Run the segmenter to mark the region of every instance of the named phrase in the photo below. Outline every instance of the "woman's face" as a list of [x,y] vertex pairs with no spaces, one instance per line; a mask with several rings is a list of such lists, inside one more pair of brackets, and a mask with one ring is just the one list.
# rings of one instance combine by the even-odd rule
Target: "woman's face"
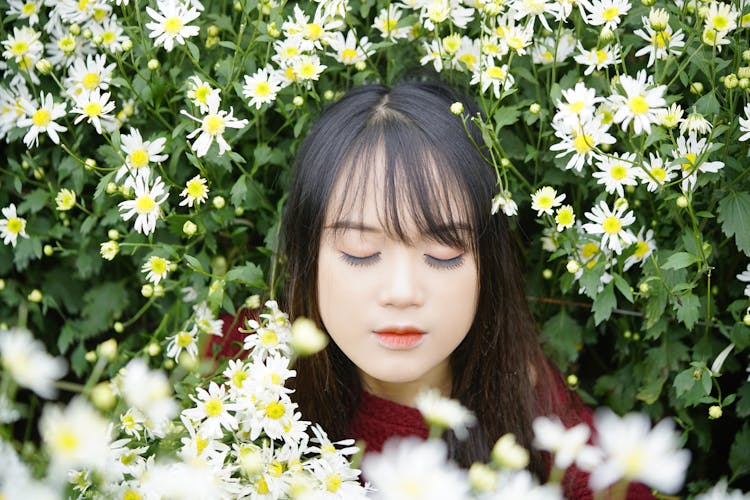
[[[327,214],[320,243],[318,269],[318,298],[321,317],[327,331],[335,343],[358,368],[365,388],[381,396],[386,396],[403,385],[416,390],[435,386],[445,392],[450,392],[450,373],[449,356],[466,336],[476,314],[479,286],[477,266],[474,256],[467,249],[447,246],[425,235],[419,235],[413,221],[402,221],[412,245],[387,236],[379,220],[375,197],[368,193],[362,209]],[[339,207],[335,195],[330,206]]]

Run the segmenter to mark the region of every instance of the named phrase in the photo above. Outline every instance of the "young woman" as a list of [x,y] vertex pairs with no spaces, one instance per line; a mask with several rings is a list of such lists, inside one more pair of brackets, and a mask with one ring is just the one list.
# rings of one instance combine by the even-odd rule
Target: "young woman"
[[[531,453],[530,469],[542,479],[549,474],[549,459],[532,449],[532,421],[536,415],[558,414],[569,425],[591,420],[591,412],[567,389],[541,352],[533,319],[528,309],[511,233],[505,215],[491,215],[491,201],[497,188],[495,174],[477,149],[483,143],[478,129],[468,120],[468,134],[460,117],[450,113],[451,103],[462,102],[465,115],[476,116],[476,104],[438,83],[406,83],[390,88],[376,84],[356,88],[325,110],[299,150],[286,209],[283,232],[289,279],[285,306],[291,317],[305,316],[314,320],[333,339],[322,353],[297,361],[296,399],[305,418],[320,423],[333,438],[363,438],[369,451],[379,450],[388,437],[410,435],[427,436],[427,428],[413,404],[418,391],[433,387],[475,412],[478,421],[463,441],[450,434],[446,438],[452,458],[465,467],[478,460],[487,461],[496,439],[510,431]],[[586,474],[571,469],[564,480],[565,494],[573,499],[589,497]],[[631,497],[651,497],[644,487],[631,488]]]

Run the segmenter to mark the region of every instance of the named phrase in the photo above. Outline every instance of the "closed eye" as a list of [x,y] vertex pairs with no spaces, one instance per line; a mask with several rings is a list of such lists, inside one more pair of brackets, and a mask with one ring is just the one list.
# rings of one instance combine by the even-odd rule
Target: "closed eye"
[[342,260],[348,264],[356,267],[370,265],[375,263],[380,260],[380,252],[375,253],[367,256],[356,256],[348,254],[344,252],[340,252],[340,256]]
[[425,255],[426,263],[430,266],[434,268],[441,269],[454,269],[459,267],[463,264],[464,260],[464,254],[462,253],[452,258],[446,259],[440,259],[429,255]]

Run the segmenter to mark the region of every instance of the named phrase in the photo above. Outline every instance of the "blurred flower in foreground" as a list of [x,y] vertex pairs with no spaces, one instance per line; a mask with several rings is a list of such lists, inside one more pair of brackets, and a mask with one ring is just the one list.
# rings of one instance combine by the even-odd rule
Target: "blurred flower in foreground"
[[727,480],[724,478],[717,483],[713,488],[695,497],[695,500],[746,500],[750,499],[750,493],[744,493],[740,490],[729,490],[728,487]]
[[0,330],[0,352],[3,369],[8,372],[19,385],[31,389],[39,395],[48,399],[56,396],[56,390],[54,386],[55,381],[63,376],[66,371],[66,364],[63,359],[54,357],[48,354],[43,344],[34,338],[28,330],[20,328],[14,328],[6,331]]
[[474,424],[476,419],[473,413],[461,405],[458,401],[441,396],[440,392],[436,388],[419,393],[416,398],[416,406],[422,414],[430,428],[436,427],[441,431],[449,429],[453,430],[459,439],[464,439],[468,434],[468,428]]
[[565,427],[558,417],[538,417],[533,422],[534,436],[535,434],[534,444],[538,449],[551,452],[554,456],[554,462],[557,469],[565,470],[575,462],[583,469],[589,469],[595,466],[600,460],[599,450],[587,444],[591,433],[588,425],[582,423],[570,428]]
[[119,376],[117,385],[127,404],[134,407],[145,415],[147,419],[157,426],[175,416],[178,410],[178,406],[171,396],[171,386],[166,376],[162,371],[149,369],[145,361],[139,358],[135,358],[126,365]]
[[370,453],[364,457],[362,464],[364,474],[377,490],[373,498],[394,500],[399,499],[409,500],[444,498],[457,500],[468,498],[469,485],[466,473],[451,463],[447,462],[447,448],[445,442],[438,440],[423,441],[417,438],[412,437],[403,439],[392,439],[386,442],[382,453]]
[[597,410],[595,424],[598,434],[596,442],[605,454],[603,461],[591,470],[590,485],[594,491],[601,491],[621,479],[631,482],[640,482],[669,494],[676,493],[682,486],[690,459],[690,452],[679,447],[679,435],[675,432],[673,421],[668,419],[662,420],[652,430],[648,416],[632,412],[620,418],[609,409]]

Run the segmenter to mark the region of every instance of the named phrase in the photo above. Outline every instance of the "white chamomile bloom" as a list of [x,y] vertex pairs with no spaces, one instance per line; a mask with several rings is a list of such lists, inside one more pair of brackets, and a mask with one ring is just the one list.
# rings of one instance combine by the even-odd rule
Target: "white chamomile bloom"
[[553,0],[517,0],[512,5],[512,10],[513,16],[516,21],[521,21],[526,18],[530,18],[530,25],[533,27],[535,20],[538,19],[544,28],[548,31],[553,31],[545,17],[545,13],[555,14],[557,7]]
[[567,196],[563,193],[558,196],[556,190],[550,186],[544,186],[536,191],[531,197],[532,201],[531,209],[537,211],[537,215],[538,217],[544,214],[551,215],[553,214],[552,210],[560,205]]
[[[750,283],[750,264],[748,264],[747,269],[741,273],[735,276],[738,280],[746,283]],[[744,294],[748,297],[750,297],[750,284],[748,284],[744,290]]]
[[70,404],[65,408],[55,405],[49,405],[44,408],[39,424],[40,432],[45,448],[51,459],[53,474],[66,473],[70,468],[89,467],[95,470],[100,470],[107,464],[110,453],[110,445],[111,441],[110,424],[87,402],[83,398],[79,397],[72,400]]
[[186,351],[190,356],[194,358],[198,356],[197,332],[197,328],[195,327],[190,330],[183,330],[179,331],[167,339],[168,340],[166,354],[170,358],[177,360],[182,352]]
[[644,25],[642,29],[635,30],[635,34],[649,43],[635,52],[635,56],[642,56],[648,54],[649,59],[646,67],[652,67],[656,60],[665,60],[672,56],[679,56],[682,52],[681,48],[685,46],[684,35],[681,29],[676,32],[667,24],[663,30],[658,31],[653,29],[650,24],[648,18],[644,17],[642,19]]
[[561,470],[565,470],[575,462],[588,471],[598,464],[601,458],[599,450],[587,444],[591,432],[588,424],[582,423],[567,429],[558,417],[537,417],[533,422],[534,438],[534,446],[538,449],[550,452],[554,455],[555,466]]
[[196,121],[202,123],[200,127],[189,134],[186,138],[191,139],[198,135],[198,137],[190,146],[199,158],[206,155],[210,146],[215,140],[219,147],[219,155],[223,155],[227,151],[231,150],[229,143],[224,139],[223,134],[226,128],[242,129],[249,123],[246,119],[239,120],[233,117],[233,108],[228,112],[219,109],[220,101],[219,93],[209,95],[207,100],[208,107],[206,115],[201,119],[192,116],[183,109],[181,113]]
[[664,160],[658,155],[651,153],[649,155],[649,162],[644,162],[638,174],[641,180],[642,184],[646,184],[648,192],[654,192],[666,183],[672,180],[675,176],[679,167],[672,165],[668,166],[664,164]]
[[200,31],[199,27],[187,24],[200,17],[200,11],[194,7],[190,7],[179,0],[157,0],[158,12],[147,5],[146,11],[153,20],[144,26],[151,31],[148,37],[155,38],[154,45],[158,46],[163,45],[168,52],[173,49],[175,43],[184,44],[186,38],[197,36]]
[[647,415],[634,413],[620,417],[608,410],[598,410],[594,421],[597,431],[596,444],[601,448],[605,456],[604,460],[592,470],[589,485],[596,491],[600,491],[621,479],[631,482],[640,482],[669,494],[676,493],[682,486],[690,458],[690,452],[679,448],[679,435],[674,429],[674,422],[668,419],[662,420],[652,429]]
[[17,243],[17,239],[19,235],[25,238],[29,237],[25,230],[26,224],[26,219],[22,218],[17,215],[15,204],[11,203],[8,207],[2,209],[2,213],[3,217],[0,221],[0,235],[3,239],[4,244],[11,244],[14,248]]
[[409,27],[397,27],[398,23],[402,15],[402,11],[393,3],[386,8],[383,8],[373,20],[373,28],[380,32],[382,39],[395,40],[409,37]]
[[503,38],[509,49],[513,50],[519,55],[526,55],[526,49],[532,42],[533,32],[529,27],[507,26],[502,33]]
[[92,23],[90,26],[93,38],[101,40],[100,45],[112,53],[118,53],[123,50],[122,45],[129,38],[124,34],[124,30],[117,20],[117,16],[113,14],[102,21],[102,23]]
[[740,117],[739,119],[740,131],[744,134],[739,137],[738,141],[747,141],[750,137],[750,104],[747,104],[744,109],[745,117]]
[[303,82],[308,86],[312,85],[312,81],[317,81],[320,75],[328,66],[321,64],[318,55],[313,55],[303,54],[294,60],[291,66],[296,79]]
[[269,104],[275,101],[278,93],[283,87],[283,83],[276,73],[271,67],[259,69],[253,76],[245,75],[245,82],[242,88],[242,93],[245,98],[249,99],[248,105],[260,109],[263,104]]
[[125,163],[116,173],[115,180],[119,180],[125,178],[124,185],[128,187],[135,187],[135,177],[140,174],[147,176],[150,164],[152,163],[165,161],[169,156],[163,153],[166,142],[166,138],[161,137],[151,141],[151,140],[144,141],[139,130],[131,127],[130,134],[121,134],[121,149],[125,155]]
[[492,93],[496,99],[500,99],[505,91],[510,90],[515,82],[513,76],[509,73],[507,65],[497,66],[495,64],[486,66],[480,70],[478,67],[473,73],[470,85],[479,84],[482,92],[486,92],[491,87]]
[[595,89],[589,88],[582,82],[578,82],[574,88],[562,90],[562,99],[556,102],[557,112],[553,119],[556,123],[560,121],[572,128],[576,127],[580,123],[585,122],[593,118],[596,108],[596,104],[603,101],[603,98],[596,95]]
[[737,28],[737,20],[739,15],[736,8],[730,3],[726,3],[717,1],[709,3],[705,21],[705,29],[725,34]]
[[696,133],[690,133],[687,138],[684,136],[677,137],[677,149],[672,151],[672,155],[682,170],[683,180],[681,184],[681,189],[685,192],[692,190],[695,186],[699,173],[716,173],[724,167],[724,163],[720,161],[706,161],[709,154],[712,148],[713,144],[708,142],[706,137],[698,140]]
[[222,374],[227,381],[231,393],[238,393],[245,388],[245,381],[250,378],[250,366],[252,365],[247,364],[241,360],[230,360],[227,367]]
[[37,147],[39,141],[38,137],[40,133],[46,133],[55,144],[59,144],[59,139],[58,132],[65,132],[67,128],[59,124],[54,120],[64,117],[66,113],[66,107],[65,103],[55,103],[52,94],[42,92],[40,99],[41,103],[39,106],[35,106],[32,102],[24,100],[21,104],[25,111],[26,115],[18,120],[17,127],[30,127],[23,140],[27,147]]
[[617,110],[614,117],[614,121],[621,124],[623,130],[627,131],[628,125],[632,122],[635,135],[651,132],[651,124],[658,122],[658,115],[667,104],[663,96],[667,87],[663,85],[653,86],[653,85],[645,70],[640,70],[634,78],[627,75],[621,75],[619,82],[624,94],[615,94],[610,97]]
[[615,153],[611,156],[607,156],[600,159],[597,163],[597,167],[599,171],[592,173],[593,177],[598,179],[598,184],[604,184],[606,192],[612,194],[616,193],[620,197],[624,197],[624,186],[635,186],[638,184],[637,177],[638,170],[634,163],[636,159],[635,153],[623,153],[622,155]]
[[320,489],[325,491],[329,494],[328,498],[363,500],[367,499],[366,490],[362,487],[358,481],[360,471],[353,468],[345,458],[342,457],[337,460],[321,460],[313,459],[308,466],[309,470],[313,477],[317,479],[320,485]]
[[55,382],[67,372],[66,364],[63,359],[54,357],[48,354],[44,345],[27,330],[22,328],[13,328],[9,330],[0,330],[0,359],[2,363],[2,367],[15,381],[18,385],[30,389],[44,398],[53,398],[56,394]]
[[140,269],[146,274],[146,279],[156,285],[163,279],[165,279],[168,273],[171,262],[163,257],[157,256],[150,256]]
[[77,124],[84,120],[93,125],[98,133],[102,135],[102,128],[109,130],[113,130],[115,123],[114,117],[111,113],[115,107],[115,103],[109,100],[111,94],[108,92],[102,94],[97,87],[92,92],[82,93],[75,97],[75,105],[71,112],[80,115],[74,120],[74,124]]
[[587,24],[594,26],[602,26],[602,29],[608,29],[614,31],[620,23],[622,18],[628,13],[632,5],[629,0],[581,0],[581,5],[588,13],[586,20]]
[[205,333],[212,335],[219,336],[223,336],[223,320],[216,318],[209,307],[206,302],[202,302],[193,306],[193,309],[195,313],[195,323],[198,328]]
[[75,98],[81,94],[85,94],[93,91],[97,89],[102,90],[107,90],[111,81],[111,76],[116,64],[114,63],[107,65],[105,54],[97,54],[95,55],[88,55],[85,60],[81,57],[76,58],[73,62],[68,71],[68,76],[65,81],[68,94],[72,97]]
[[420,411],[428,425],[436,427],[442,430],[452,429],[460,440],[464,438],[468,435],[468,428],[474,425],[476,419],[473,413],[461,405],[458,401],[448,398],[443,397],[437,389],[432,389],[418,393],[415,402],[416,408]]
[[652,229],[645,230],[643,226],[636,236],[635,248],[633,254],[626,259],[623,266],[623,270],[626,271],[634,265],[639,263],[642,267],[646,260],[656,249],[656,244],[653,237],[654,233]]
[[214,89],[209,83],[205,82],[198,76],[194,75],[188,79],[188,87],[187,96],[195,106],[199,108],[202,113],[206,113],[208,110],[208,97],[212,94],[216,94],[220,93],[220,89]]
[[534,41],[531,51],[532,62],[535,64],[550,64],[554,62],[560,63],[565,61],[574,51],[576,47],[576,41],[575,37],[570,30],[562,29],[559,36],[537,37]]
[[[481,54],[479,39],[473,39],[466,36],[460,37],[460,42],[457,49],[453,55],[452,64],[454,68],[462,71],[466,70],[471,71],[478,71]],[[490,61],[484,61],[484,66],[493,66],[494,64]],[[444,44],[447,39],[453,38],[452,36],[444,38]]]
[[420,65],[428,65],[431,61],[436,72],[440,72],[443,70],[444,62],[443,58],[444,56],[444,52],[439,39],[434,39],[429,41],[423,41],[422,48],[424,54],[420,61]]
[[512,198],[510,193],[506,191],[502,191],[496,195],[493,199],[491,212],[494,216],[500,209],[507,216],[512,216],[517,214],[518,208],[516,202]]
[[367,36],[359,38],[354,30],[350,30],[345,37],[342,32],[335,32],[329,44],[333,56],[336,60],[345,65],[352,65],[366,61],[368,57],[374,53]]
[[625,228],[635,222],[635,217],[632,211],[625,212],[628,208],[623,204],[618,204],[613,211],[609,208],[606,202],[603,200],[592,208],[591,212],[586,212],[585,215],[591,222],[583,225],[583,230],[592,235],[602,235],[601,246],[609,248],[619,255],[622,251],[624,247],[628,246],[636,241],[635,235]]
[[186,183],[185,189],[179,195],[185,198],[178,204],[181,206],[186,206],[193,207],[194,203],[196,206],[205,202],[208,196],[209,190],[206,184],[207,180],[199,175],[196,175]]
[[6,60],[12,60],[16,62],[22,70],[27,71],[33,69],[33,65],[41,56],[44,48],[42,42],[40,41],[41,33],[28,26],[24,26],[20,28],[13,27],[13,34],[1,42],[5,49],[2,54]]
[[680,124],[680,130],[681,134],[692,133],[700,134],[704,135],[709,133],[712,129],[712,124],[701,114],[693,110]]
[[556,136],[560,137],[560,142],[552,145],[549,150],[560,151],[555,157],[560,158],[572,154],[564,169],[574,169],[580,172],[585,164],[591,164],[594,159],[598,159],[602,157],[597,147],[602,144],[612,144],[616,142],[615,138],[607,132],[609,125],[604,125],[600,117],[595,115],[595,118],[581,123],[572,128],[561,122],[553,122]]
[[76,201],[76,196],[75,192],[71,190],[66,188],[62,188],[57,194],[55,198],[56,205],[57,211],[68,211],[72,209],[75,205]]
[[436,29],[438,25],[448,22],[452,23],[454,27],[464,29],[469,21],[473,18],[474,8],[463,7],[460,0],[428,0],[421,4],[420,17],[423,21],[423,25],[427,30],[432,31]]
[[681,122],[684,112],[680,105],[676,103],[674,103],[667,108],[664,108],[657,112],[657,123],[663,127],[671,130],[677,127]]
[[572,206],[567,204],[559,207],[555,215],[556,228],[559,233],[573,226],[575,222],[576,218],[575,213]]
[[143,424],[149,422],[151,426],[163,424],[176,415],[178,410],[177,402],[172,398],[171,385],[165,373],[160,370],[150,370],[143,358],[134,358],[122,369],[115,380],[115,386],[124,399],[127,405],[131,406],[144,415]]
[[9,8],[6,12],[7,15],[17,15],[19,19],[27,20],[29,26],[34,26],[39,20],[39,13],[44,2],[40,0],[8,0],[8,4]]
[[167,199],[169,194],[161,177],[157,177],[152,186],[149,186],[149,178],[148,173],[144,174],[138,174],[135,178],[134,199],[124,201],[118,204],[119,210],[123,220],[129,220],[135,215],[134,229],[139,233],[147,235],[151,234],[155,231],[156,223],[161,214],[161,205]]
[[595,47],[589,50],[584,49],[580,42],[577,43],[578,54],[574,56],[574,60],[578,63],[587,67],[583,74],[588,75],[592,74],[595,70],[598,71],[603,69],[620,63],[621,59],[620,55],[621,51],[619,44],[615,43],[610,44],[604,47],[599,48]]

